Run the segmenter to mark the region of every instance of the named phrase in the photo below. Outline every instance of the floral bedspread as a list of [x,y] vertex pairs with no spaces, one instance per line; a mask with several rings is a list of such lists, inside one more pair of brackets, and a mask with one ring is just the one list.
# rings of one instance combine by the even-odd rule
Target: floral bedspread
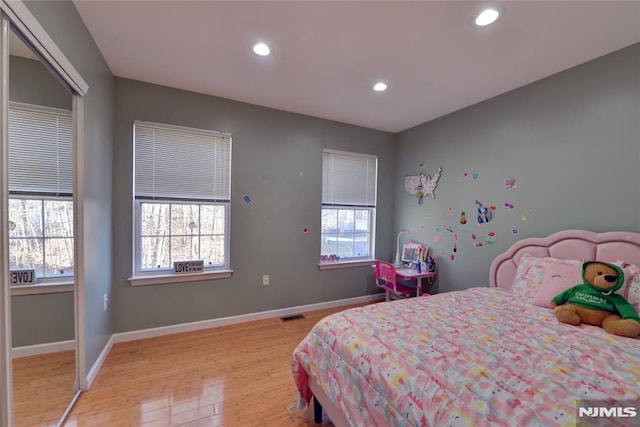
[[565,325],[557,322],[551,309],[536,307],[498,288],[474,288],[469,290],[369,305],[333,314],[318,322],[293,353],[292,372],[301,397],[308,402],[312,395],[308,387],[309,378],[318,383],[351,424],[360,426],[576,426],[577,399],[640,399],[640,339],[614,337],[598,327]]

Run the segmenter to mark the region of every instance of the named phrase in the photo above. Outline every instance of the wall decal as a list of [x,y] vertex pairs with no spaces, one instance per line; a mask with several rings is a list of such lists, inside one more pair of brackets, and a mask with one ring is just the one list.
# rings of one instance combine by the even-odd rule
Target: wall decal
[[435,198],[434,192],[438,184],[441,174],[442,168],[438,168],[437,173],[432,177],[423,173],[416,175],[410,175],[405,177],[405,191],[410,194],[416,196],[418,199],[418,204],[421,205],[424,197],[430,195]]
[[480,224],[487,223],[491,221],[491,211],[486,207],[479,207],[478,210],[477,220],[478,224]]
[[252,201],[251,200],[250,197],[247,195],[246,194],[243,198],[243,199],[247,205],[248,204]]
[[514,178],[509,178],[504,180],[504,184],[506,189],[510,189],[517,188],[517,180]]

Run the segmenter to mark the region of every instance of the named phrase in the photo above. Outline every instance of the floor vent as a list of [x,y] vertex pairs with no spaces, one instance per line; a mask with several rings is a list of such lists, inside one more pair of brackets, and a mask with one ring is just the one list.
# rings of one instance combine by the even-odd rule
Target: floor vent
[[293,315],[289,316],[281,317],[281,321],[285,322],[302,319],[305,319],[304,315],[300,314],[296,314],[298,315]]

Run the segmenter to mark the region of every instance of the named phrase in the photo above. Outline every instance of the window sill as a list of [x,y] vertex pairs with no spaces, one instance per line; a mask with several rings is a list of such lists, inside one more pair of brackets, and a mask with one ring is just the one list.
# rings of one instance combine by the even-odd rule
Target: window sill
[[74,285],[73,281],[59,281],[55,282],[40,283],[32,285],[12,286],[11,289],[11,295],[14,296],[44,294],[52,293],[73,292],[74,290]]
[[221,271],[198,273],[175,274],[153,275],[145,275],[135,276],[128,279],[132,286],[141,286],[174,283],[182,283],[186,282],[230,278],[234,270],[224,270]]
[[320,270],[327,270],[347,268],[368,266],[369,268],[374,262],[375,264],[375,259],[369,259],[365,260],[350,261],[330,262],[317,264]]

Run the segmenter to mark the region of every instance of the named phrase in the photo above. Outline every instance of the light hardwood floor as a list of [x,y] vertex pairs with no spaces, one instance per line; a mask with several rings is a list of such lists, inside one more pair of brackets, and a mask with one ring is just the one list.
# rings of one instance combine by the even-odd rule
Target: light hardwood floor
[[17,358],[13,360],[13,375],[14,427],[55,426],[74,395],[75,369],[75,351],[64,351],[42,355]]
[[[305,319],[283,322],[278,318],[124,343],[114,345],[90,391],[83,393],[67,419],[66,426],[236,426],[243,427],[260,426],[291,427],[314,426],[312,411],[307,411],[307,417],[302,419],[290,416],[288,409],[298,395],[290,369],[292,351],[317,321],[329,314],[349,308],[349,306],[305,313]],[[329,420],[325,419],[322,426],[333,426]]]

